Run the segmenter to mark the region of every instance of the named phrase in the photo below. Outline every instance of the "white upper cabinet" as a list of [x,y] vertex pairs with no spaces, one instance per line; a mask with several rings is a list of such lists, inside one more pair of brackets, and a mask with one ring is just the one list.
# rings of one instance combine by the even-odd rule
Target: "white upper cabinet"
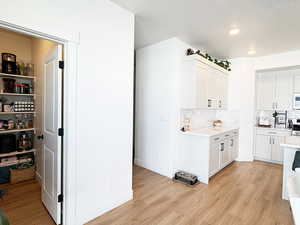
[[300,70],[298,69],[299,70],[295,70],[294,73],[294,90],[292,90],[296,93],[300,93]]
[[277,110],[288,110],[292,108],[293,100],[292,102],[293,90],[293,74],[292,74],[288,71],[284,72],[278,72],[277,76],[276,77],[276,93],[275,106]]
[[193,58],[185,61],[181,75],[181,83],[180,81],[181,89],[181,108],[189,108],[212,109],[225,109],[227,106],[228,77],[228,73],[224,72]]
[[276,81],[275,76],[271,73],[264,73],[262,74],[258,74],[257,79],[257,97],[256,95],[257,103],[257,109],[262,110],[272,110],[274,109],[274,105],[276,86]]
[[257,110],[288,110],[292,108],[293,83],[293,74],[287,71],[283,71],[281,72],[269,72],[261,73],[257,75],[257,93],[256,97],[257,101]]

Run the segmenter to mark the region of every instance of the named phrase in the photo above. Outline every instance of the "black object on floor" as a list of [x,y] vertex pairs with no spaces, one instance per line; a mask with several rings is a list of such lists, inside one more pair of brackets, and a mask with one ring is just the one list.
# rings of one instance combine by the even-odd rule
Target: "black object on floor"
[[179,171],[177,172],[176,172],[173,179],[177,181],[180,181],[186,184],[190,185],[194,185],[198,183],[198,179],[197,176],[194,175],[183,171]]
[[292,170],[295,171],[296,168],[300,168],[300,151],[297,151],[295,154],[294,161],[292,166]]

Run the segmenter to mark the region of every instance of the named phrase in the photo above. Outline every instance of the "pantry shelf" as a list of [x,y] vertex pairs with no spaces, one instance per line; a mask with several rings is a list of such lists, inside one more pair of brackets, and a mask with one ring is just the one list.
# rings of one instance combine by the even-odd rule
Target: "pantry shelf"
[[24,163],[29,163],[33,160],[31,159],[20,159],[22,160],[17,160],[11,161],[0,163],[0,167],[5,167],[14,165]]
[[37,112],[0,112],[0,115],[11,115],[14,114],[12,115],[17,114],[34,114]]
[[18,151],[7,153],[0,154],[0,158],[4,157],[8,157],[13,156],[24,154],[35,152],[36,152],[36,149],[33,149],[29,150],[20,152]]
[[0,130],[0,134],[9,133],[26,132],[24,131],[33,131],[36,129],[34,128],[29,128],[27,129],[19,129],[5,130]]
[[0,95],[13,96],[35,96],[35,94],[26,94],[12,93],[0,93]]
[[35,77],[33,76],[17,75],[13,74],[0,73],[0,77],[10,77],[14,78],[27,79],[35,79]]

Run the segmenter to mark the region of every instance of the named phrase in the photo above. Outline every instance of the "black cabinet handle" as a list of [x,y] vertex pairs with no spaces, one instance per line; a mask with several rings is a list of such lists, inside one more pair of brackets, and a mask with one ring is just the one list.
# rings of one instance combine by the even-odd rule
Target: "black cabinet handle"
[[38,140],[43,140],[44,138],[43,134],[38,136],[37,137]]

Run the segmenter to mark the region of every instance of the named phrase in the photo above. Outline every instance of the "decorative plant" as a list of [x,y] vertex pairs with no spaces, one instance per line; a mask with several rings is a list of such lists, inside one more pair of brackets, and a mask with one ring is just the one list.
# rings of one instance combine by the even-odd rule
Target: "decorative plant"
[[201,50],[197,50],[196,53],[193,49],[189,48],[188,50],[187,48],[186,55],[188,56],[196,54],[201,56],[221,67],[228,71],[231,71],[230,66],[231,63],[227,60],[221,60],[219,61],[218,59],[214,59],[209,55],[207,53],[204,55],[199,51]]

